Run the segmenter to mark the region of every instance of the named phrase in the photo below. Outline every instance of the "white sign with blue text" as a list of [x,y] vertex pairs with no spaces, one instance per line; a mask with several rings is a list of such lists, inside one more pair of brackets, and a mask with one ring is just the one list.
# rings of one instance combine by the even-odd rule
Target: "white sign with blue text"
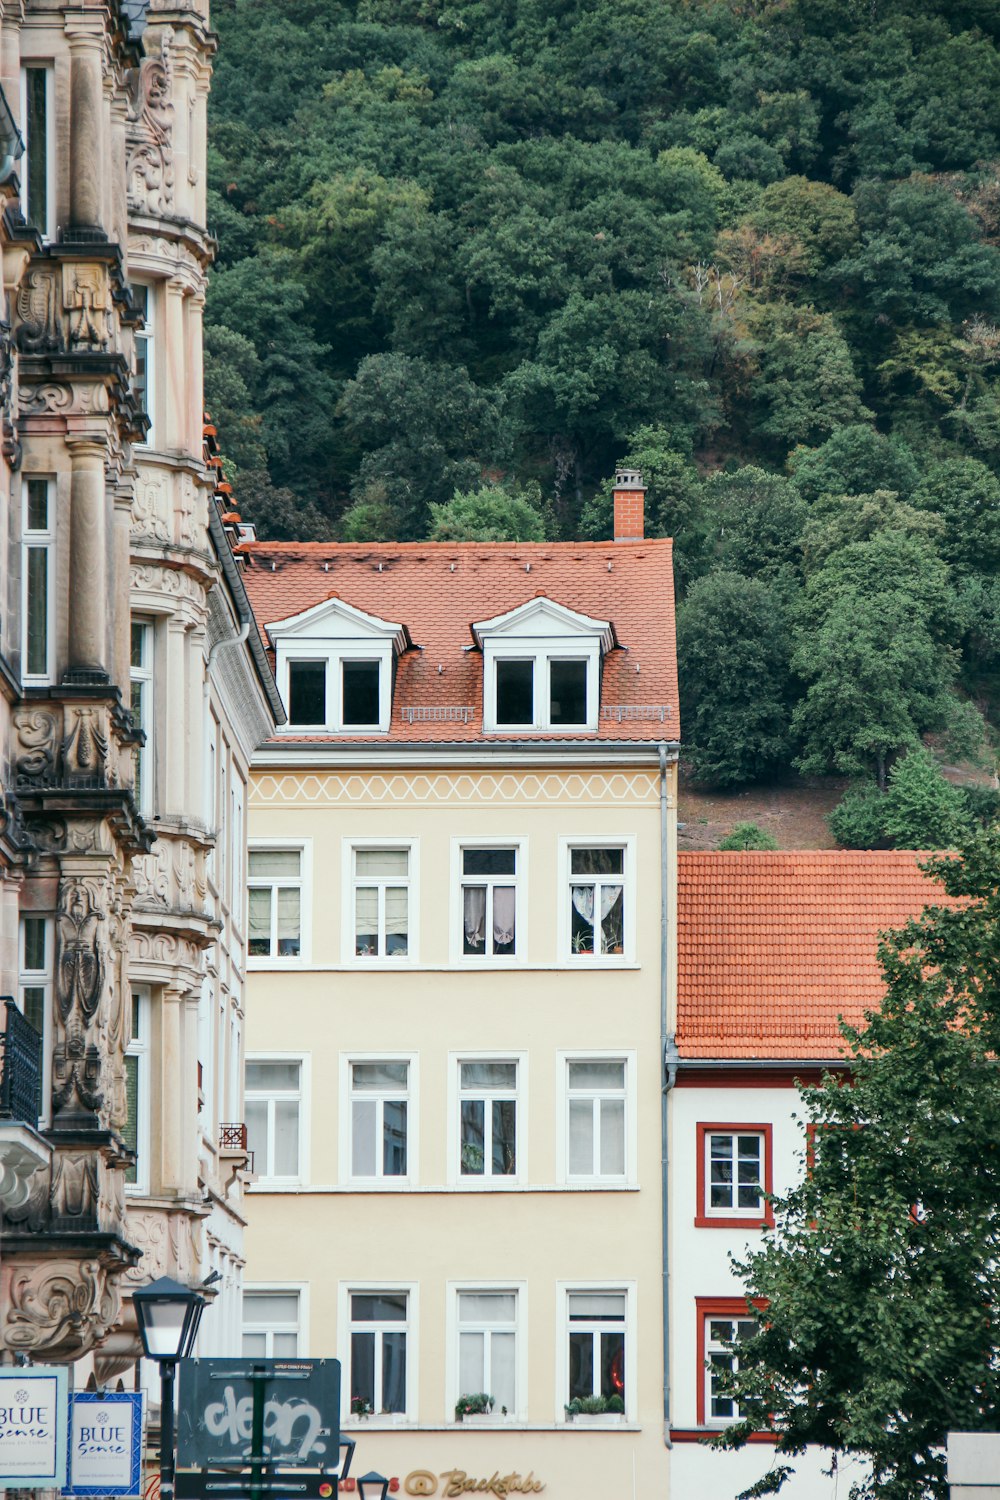
[[142,1490],[143,1398],[141,1393],[114,1393],[80,1392],[70,1395],[69,1434],[69,1481],[63,1493],[67,1495],[108,1496],[138,1496]]
[[65,1367],[26,1366],[0,1369],[0,1488],[61,1488],[66,1482],[67,1375]]

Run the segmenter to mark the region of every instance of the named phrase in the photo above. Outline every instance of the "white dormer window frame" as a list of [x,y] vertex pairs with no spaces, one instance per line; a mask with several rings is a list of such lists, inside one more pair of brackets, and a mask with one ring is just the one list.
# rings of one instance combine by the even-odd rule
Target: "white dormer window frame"
[[[300,614],[265,626],[275,649],[277,683],[289,717],[282,732],[294,734],[362,736],[388,733],[391,721],[394,658],[409,644],[404,626],[387,622],[335,599],[328,600]],[[345,719],[345,669],[361,663],[374,663],[378,669],[377,717],[363,722]],[[292,686],[295,668],[301,664],[322,667],[323,701],[322,717],[308,723],[293,715]]]
[[[473,625],[473,636],[483,653],[483,732],[503,734],[546,733],[596,733],[598,728],[602,655],[615,644],[612,623],[587,617],[542,596],[496,618]],[[532,663],[530,723],[526,713],[520,722],[511,722],[499,712],[498,683],[506,663]],[[582,664],[585,674],[585,712],[579,720],[571,720],[553,715],[553,671],[561,662]]]

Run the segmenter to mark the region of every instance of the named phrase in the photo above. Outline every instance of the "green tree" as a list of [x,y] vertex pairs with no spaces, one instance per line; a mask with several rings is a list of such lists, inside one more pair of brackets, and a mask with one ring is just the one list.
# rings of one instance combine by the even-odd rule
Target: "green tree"
[[741,1447],[756,1429],[775,1433],[775,1464],[752,1493],[763,1495],[778,1490],[809,1443],[863,1458],[872,1472],[851,1491],[861,1500],[948,1500],[944,1440],[948,1430],[995,1431],[1000,1417],[1000,1271],[995,1250],[1000,1219],[1000,1078],[995,1062],[1000,1040],[1000,831],[995,826],[967,840],[960,859],[938,857],[927,865],[959,907],[932,906],[884,940],[878,952],[887,989],[880,1005],[856,1028],[842,1025],[852,1086],[846,1089],[836,1074],[800,1091],[814,1147],[802,1182],[775,1202],[775,1230],[737,1265],[752,1307],[767,1305],[754,1336],[740,1342],[738,1367],[723,1383],[739,1402],[740,1420],[715,1439],[717,1447]]
[[755,822],[746,821],[735,824],[732,830],[718,844],[719,851],[760,851],[769,852],[778,850],[778,844],[770,833],[762,829]]
[[746,783],[774,773],[786,765],[791,746],[789,730],[790,690],[788,656],[789,642],[781,602],[763,582],[720,571],[697,581],[691,588],[679,616],[678,649],[682,725],[686,752],[697,780],[722,787]]
[[897,760],[890,771],[885,795],[884,824],[886,834],[897,847],[922,850],[952,847],[966,826],[966,810],[961,791],[945,779],[937,762],[926,748],[919,746]]
[[827,821],[833,835],[842,847],[856,849],[872,849],[884,847],[887,842],[885,823],[885,794],[873,780],[864,780],[850,787],[828,816]]
[[851,199],[830,184],[813,181],[803,176],[793,176],[768,185],[761,194],[759,205],[752,216],[752,221],[761,232],[790,235],[801,247],[808,272],[814,275],[833,262],[842,258],[853,248],[858,234],[856,214]]
[[823,495],[867,494],[879,489],[893,491],[905,498],[913,491],[919,480],[919,468],[910,450],[903,444],[862,425],[849,425],[840,429],[816,448],[799,447],[789,456],[788,467],[801,493],[810,503]]
[[1000,566],[1000,480],[982,461],[971,457],[944,460],[930,466],[913,493],[912,502],[916,507],[932,512],[941,518],[943,525],[938,547],[943,558],[958,569],[994,576]]
[[448,503],[430,505],[431,521],[430,539],[436,541],[541,541],[545,539],[545,523],[540,508],[541,497],[537,487],[531,492],[506,488],[500,485],[486,485],[475,491],[455,493]]

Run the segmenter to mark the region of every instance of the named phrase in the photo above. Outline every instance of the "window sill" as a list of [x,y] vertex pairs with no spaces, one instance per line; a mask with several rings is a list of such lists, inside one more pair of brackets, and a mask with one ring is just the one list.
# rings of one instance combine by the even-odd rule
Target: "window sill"
[[[341,1420],[341,1429],[358,1435],[373,1429],[388,1430],[395,1428],[407,1433],[415,1431],[445,1433],[454,1438],[461,1430],[464,1424],[453,1421],[447,1422],[428,1422],[406,1419],[393,1423],[384,1418],[371,1417],[367,1418],[348,1417]],[[564,1432],[574,1424],[565,1422],[545,1421],[539,1422],[516,1419],[497,1424],[504,1430],[515,1432]],[[643,1430],[642,1423],[630,1420],[618,1426],[598,1428],[597,1431],[610,1432],[637,1433]],[[699,1439],[719,1429],[706,1429],[697,1433]],[[473,1425],[466,1430],[471,1433],[483,1430]],[[491,1425],[484,1430],[493,1433],[498,1429]]]
[[373,1414],[362,1417],[351,1415],[342,1419],[341,1424],[342,1430],[348,1429],[361,1432],[372,1429],[391,1430],[395,1428],[414,1428],[417,1424],[415,1420],[401,1413]]
[[269,969],[282,972],[301,969],[308,967],[306,961],[301,958],[289,958],[254,956],[247,955],[246,964],[248,970],[265,970]]
[[774,1221],[773,1216],[710,1216],[696,1215],[693,1226],[700,1229],[753,1230],[769,1229],[774,1227]]
[[[403,1190],[412,1194],[434,1194],[439,1195],[489,1191],[556,1194],[573,1193],[636,1193],[640,1191],[638,1184],[632,1183],[575,1185],[542,1183],[521,1183],[499,1188],[470,1187],[465,1184],[415,1184],[410,1182]],[[249,1194],[266,1193],[277,1194],[281,1193],[338,1195],[383,1192],[392,1194],[401,1190],[385,1183],[366,1185],[352,1183],[314,1184],[298,1184],[272,1180],[262,1183],[258,1180],[245,1189]]]
[[[669,1436],[672,1443],[704,1443],[706,1439],[716,1436],[725,1431],[729,1424],[721,1423],[716,1425],[686,1428],[675,1428],[670,1430]],[[757,1432],[749,1435],[747,1441],[751,1444],[776,1444],[779,1436],[775,1433]]]

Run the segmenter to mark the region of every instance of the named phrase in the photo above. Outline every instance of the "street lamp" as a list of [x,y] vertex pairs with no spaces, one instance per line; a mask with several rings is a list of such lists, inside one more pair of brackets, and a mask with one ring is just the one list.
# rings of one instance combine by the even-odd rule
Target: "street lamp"
[[369,1473],[357,1479],[357,1491],[362,1500],[386,1500],[390,1480],[370,1470]]
[[177,1361],[188,1356],[193,1348],[205,1303],[202,1294],[168,1277],[161,1277],[132,1294],[139,1331],[145,1355],[159,1363],[161,1380],[160,1449],[161,1500],[174,1500],[175,1467],[174,1456],[174,1381]]

